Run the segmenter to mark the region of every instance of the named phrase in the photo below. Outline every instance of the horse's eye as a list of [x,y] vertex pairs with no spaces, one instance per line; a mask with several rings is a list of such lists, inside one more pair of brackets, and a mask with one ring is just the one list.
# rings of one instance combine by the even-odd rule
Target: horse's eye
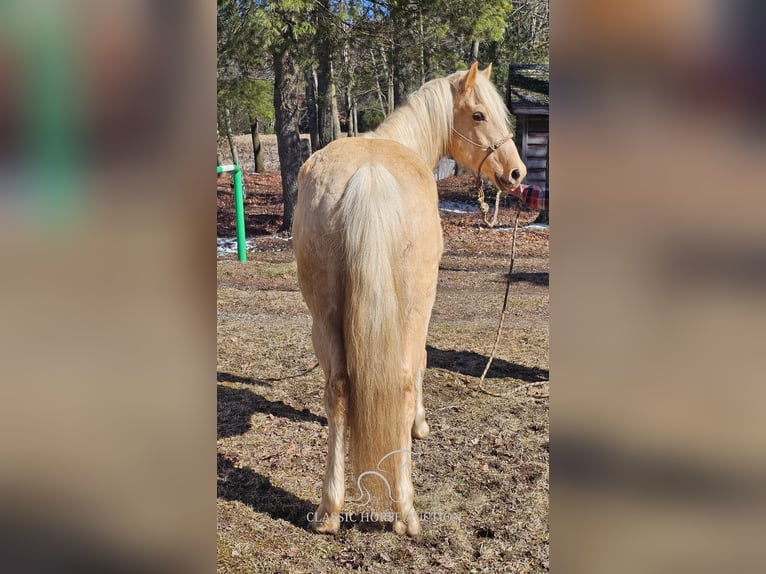
[[473,113],[473,120],[478,122],[485,121],[486,118],[482,112],[477,112]]

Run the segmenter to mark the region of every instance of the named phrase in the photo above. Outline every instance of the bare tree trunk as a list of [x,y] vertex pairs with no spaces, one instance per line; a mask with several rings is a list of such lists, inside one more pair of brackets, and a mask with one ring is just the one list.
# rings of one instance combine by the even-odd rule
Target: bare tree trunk
[[347,119],[347,136],[352,138],[355,134],[355,126],[353,110],[354,106],[352,99],[350,86],[347,86],[345,92],[346,101]]
[[405,67],[407,62],[407,58],[402,47],[402,40],[406,38],[409,30],[409,23],[405,17],[405,7],[394,3],[390,11],[392,37],[391,38],[391,53],[389,62],[392,73],[392,78],[393,90],[389,86],[389,93],[393,95],[393,107],[389,101],[389,110],[392,111],[406,103],[407,81],[405,74]]
[[387,97],[387,113],[390,114],[394,112],[395,106],[395,99],[394,74],[392,69],[389,74],[388,90]]
[[345,102],[347,117],[347,136],[352,137],[356,135],[356,125],[354,112],[355,104],[353,94],[355,79],[353,71],[353,67],[349,65],[349,49],[348,42],[345,42],[342,54],[343,58],[343,68],[345,71]]
[[425,42],[422,10],[419,6],[418,10],[419,22],[419,63],[420,85],[424,84],[426,80],[425,71]]
[[253,147],[254,165],[254,171],[257,173],[263,173],[265,170],[262,149],[258,131],[259,125],[259,119],[251,117],[250,121],[251,123],[251,134]]
[[334,140],[339,138],[341,134],[339,111],[337,101],[336,86],[333,67],[330,67],[331,72],[329,90],[330,108],[332,123],[332,139]]
[[[375,77],[377,92],[378,99],[381,110],[384,117],[387,116],[387,108],[384,103],[383,93],[380,81],[380,74],[378,73],[378,69],[375,57],[375,49],[370,50],[371,58],[375,72]],[[385,72],[385,65],[384,70]]]
[[405,64],[404,55],[396,42],[394,46],[392,61],[393,73],[393,92],[394,106],[398,108],[406,103],[406,91]]
[[335,139],[338,132],[340,132],[340,123],[338,119],[338,103],[335,92],[335,83],[334,72],[332,62],[327,56],[319,63],[318,84],[318,98],[319,104],[318,108],[319,112],[319,147],[323,147]]
[[316,70],[313,66],[306,74],[306,100],[308,112],[309,127],[309,131],[311,143],[311,149],[315,150],[319,149],[319,128],[318,105],[317,95],[318,91],[317,84],[317,75]]
[[232,163],[239,165],[239,159],[237,150],[233,136],[231,130],[230,111],[227,105],[223,109],[224,129],[226,138],[229,146],[232,159]]
[[221,139],[219,127],[217,125],[216,132],[216,138],[217,144],[216,148],[217,156],[217,162],[216,166],[221,166],[223,161],[220,149],[220,141]]
[[[317,149],[325,146],[338,137],[340,131],[338,114],[335,79],[335,73],[333,63],[336,52],[335,31],[329,22],[328,18],[320,18],[317,26],[316,43],[316,48],[319,65],[318,69],[317,96],[318,107],[319,139]],[[319,0],[318,3],[326,13],[333,13],[334,9],[330,0]]]
[[387,83],[387,108],[386,115],[392,114],[395,108],[394,87],[394,75],[393,62],[392,58],[386,58],[385,52],[381,48],[381,53],[383,57],[383,60],[386,71]]
[[298,175],[301,164],[301,147],[299,135],[299,112],[297,99],[299,84],[299,71],[292,53],[288,47],[284,51],[274,54],[274,66],[275,80],[274,101],[276,117],[276,131],[282,183],[284,211],[284,217],[281,231],[291,231],[295,206],[297,199],[297,183]]
[[471,57],[472,61],[478,61],[479,53],[479,40],[477,39],[473,39],[471,45]]
[[330,118],[329,101],[327,96],[329,89],[329,62],[324,58],[320,57],[320,63],[317,72],[317,88],[316,97],[317,101],[318,145],[318,149],[320,149],[332,141],[332,126]]

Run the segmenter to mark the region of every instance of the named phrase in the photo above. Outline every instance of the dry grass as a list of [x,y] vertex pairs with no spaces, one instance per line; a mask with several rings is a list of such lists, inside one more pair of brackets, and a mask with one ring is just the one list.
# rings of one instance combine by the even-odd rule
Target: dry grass
[[[344,524],[336,537],[321,536],[308,531],[306,516],[318,504],[326,450],[326,421],[322,403],[323,379],[310,346],[310,317],[298,291],[293,257],[287,242],[281,251],[267,250],[251,253],[245,265],[228,256],[219,260],[218,341],[218,572],[331,572],[351,570],[370,572],[496,572],[535,573],[548,571],[548,388],[537,386],[502,399],[479,392],[477,384],[494,337],[505,284],[510,234],[476,228],[475,216],[444,215],[445,251],[428,343],[428,367],[424,389],[431,437],[414,443],[414,469],[417,509],[422,513],[450,513],[450,518],[424,521],[421,539],[403,538],[377,524]],[[548,379],[548,244],[547,235],[521,232],[505,332],[485,386],[501,393],[520,384]]]

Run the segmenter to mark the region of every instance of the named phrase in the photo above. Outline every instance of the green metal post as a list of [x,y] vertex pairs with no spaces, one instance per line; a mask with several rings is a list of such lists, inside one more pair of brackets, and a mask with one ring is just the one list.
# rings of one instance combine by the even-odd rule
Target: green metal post
[[28,42],[22,51],[28,59],[21,73],[25,74],[26,92],[24,102],[28,104],[26,122],[29,129],[25,140],[30,174],[34,174],[31,187],[38,202],[33,208],[37,213],[46,215],[46,225],[67,225],[81,212],[84,184],[80,181],[83,168],[82,96],[79,89],[82,82],[76,55],[77,33],[60,3],[49,3],[45,9],[21,12],[21,26],[13,32],[23,35]]
[[244,208],[243,178],[240,166],[235,165],[217,166],[217,175],[226,172],[233,172],[235,213],[237,237],[237,249],[239,262],[246,262],[246,242],[245,231]]
[[246,262],[246,245],[243,197],[243,177],[240,167],[237,165],[233,175],[235,191],[235,209],[237,233],[237,239],[238,259],[242,262]]

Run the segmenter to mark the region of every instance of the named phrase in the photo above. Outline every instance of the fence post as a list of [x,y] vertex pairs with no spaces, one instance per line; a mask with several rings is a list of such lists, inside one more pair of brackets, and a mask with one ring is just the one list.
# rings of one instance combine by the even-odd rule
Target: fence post
[[245,231],[244,208],[243,177],[241,169],[239,165],[233,165],[217,166],[217,175],[226,172],[233,172],[235,216],[237,239],[237,248],[238,258],[240,262],[246,262],[246,242]]

